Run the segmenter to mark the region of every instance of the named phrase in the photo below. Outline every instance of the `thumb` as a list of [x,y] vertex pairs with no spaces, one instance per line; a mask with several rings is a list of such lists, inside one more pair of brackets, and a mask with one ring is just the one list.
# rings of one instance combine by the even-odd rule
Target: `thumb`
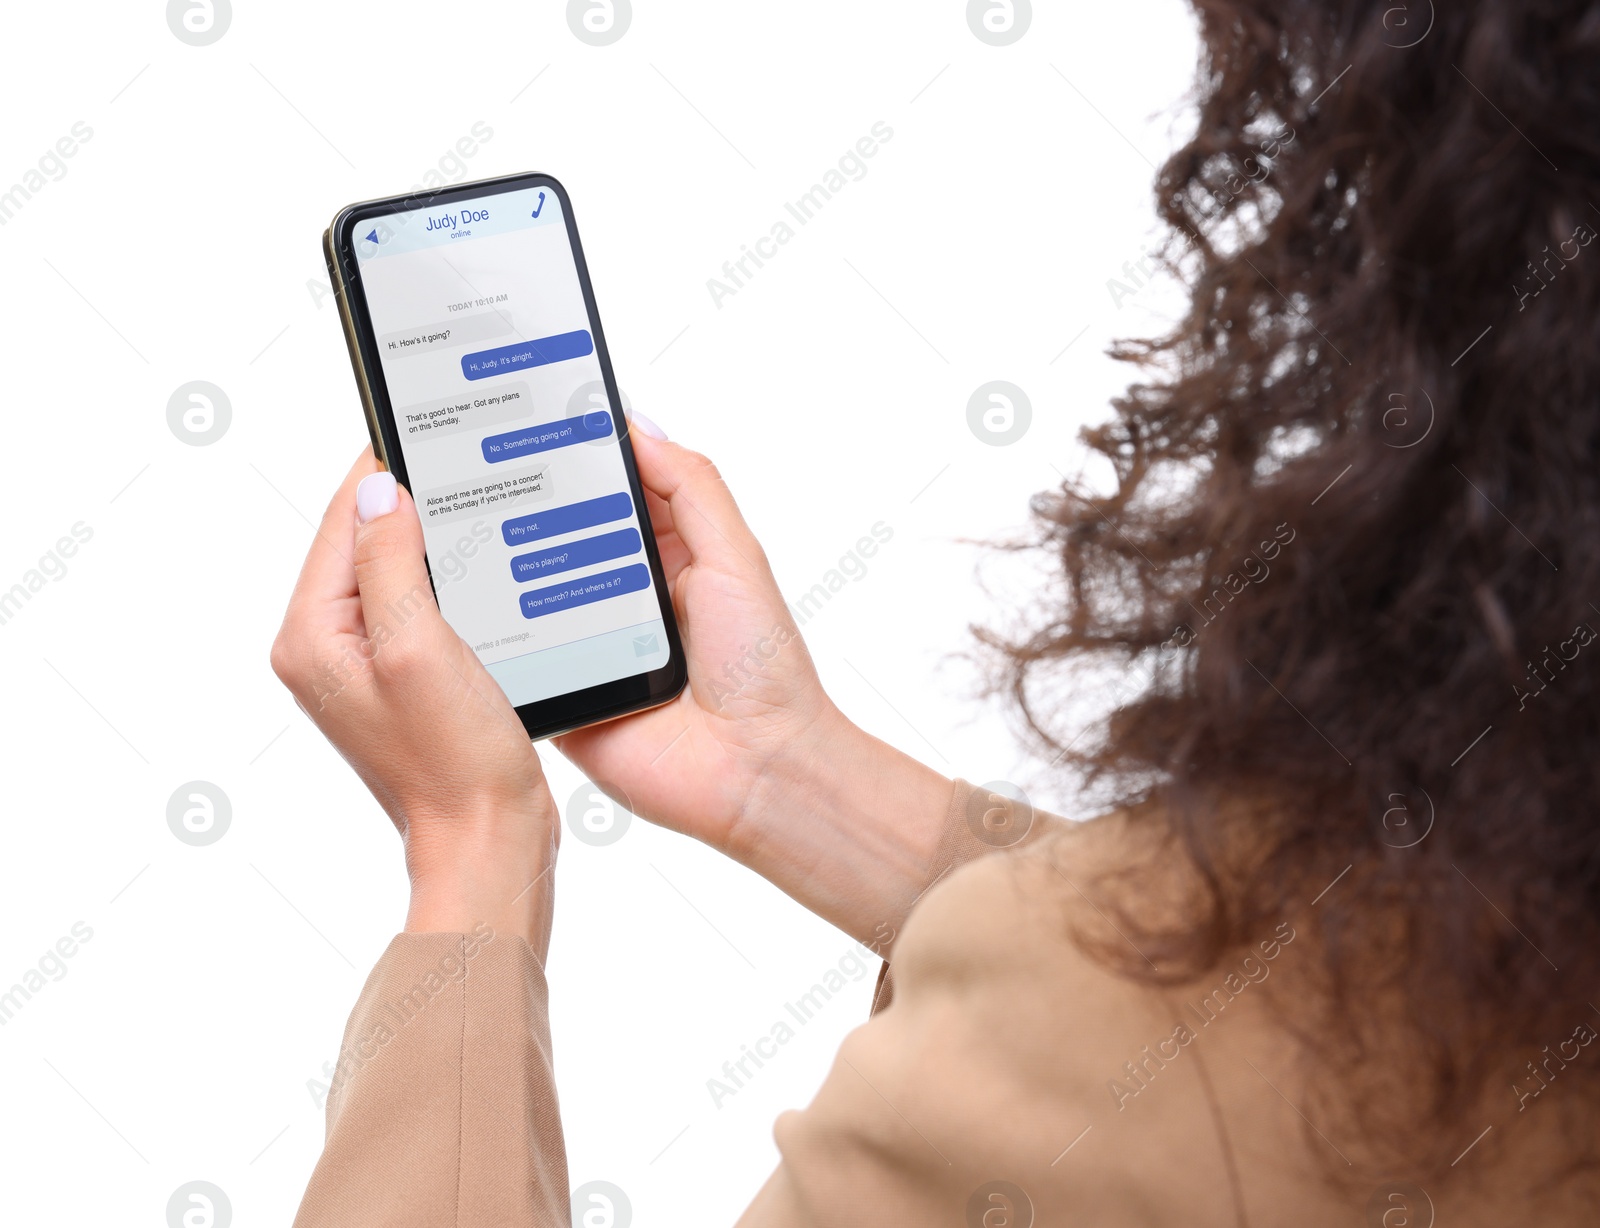
[[695,562],[708,564],[725,572],[737,573],[752,568],[766,570],[765,556],[716,466],[707,457],[668,441],[651,436],[641,429],[632,434],[641,482],[645,489],[668,505],[672,525]]
[[367,635],[391,637],[418,614],[436,609],[426,564],[423,535],[413,499],[389,472],[376,472],[363,479],[356,490],[356,509],[359,522],[355,537],[353,560]]

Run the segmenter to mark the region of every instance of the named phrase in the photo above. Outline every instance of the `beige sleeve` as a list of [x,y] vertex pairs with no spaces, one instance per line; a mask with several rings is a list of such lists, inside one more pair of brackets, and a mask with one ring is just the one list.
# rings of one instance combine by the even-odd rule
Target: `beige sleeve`
[[[371,973],[348,1022],[327,1105],[327,1140],[295,1221],[295,1228],[429,1228],[552,1227],[570,1222],[565,1150],[554,1083],[545,974],[523,940],[484,930],[471,934],[402,934],[395,937]],[[894,991],[885,969],[872,1023],[850,1038],[811,1111],[779,1120],[778,1139],[787,1159],[740,1222],[783,1228],[850,1222],[893,1224],[943,1222],[951,1211],[948,1159],[926,1136],[906,1132],[897,1104],[911,1104],[930,1087],[926,1071],[971,1068],[974,1048],[964,1029],[928,1028],[930,1018],[949,1015],[948,976],[927,974],[928,951],[972,935],[965,921],[939,927],[924,920],[925,937],[911,949],[896,948],[916,989],[904,1007],[883,1015]],[[1047,824],[1003,796],[957,781],[945,819],[944,837],[928,871],[928,888],[980,855],[1031,842]],[[930,1118],[946,1115],[950,1106],[921,1105]],[[838,1219],[845,1203],[861,1213]]]
[[[1049,826],[1048,818],[1027,804],[956,778],[943,825],[941,840],[928,867],[923,893],[954,869],[987,853],[1021,846],[1038,838]],[[894,981],[890,963],[886,960],[880,968],[871,1010],[874,1016],[893,1001]]]
[[554,1085],[545,977],[531,949],[519,937],[495,935],[484,927],[474,934],[399,934],[372,971],[350,1017],[328,1098],[326,1143],[294,1223],[296,1228],[421,1228],[566,1225],[570,1216],[564,1143]]
[[[940,877],[909,917],[895,947],[896,993],[845,1040],[810,1106],[781,1115],[773,1131],[782,1161],[740,1220],[738,1228],[914,1228],[931,1225],[1134,1222],[1115,1208],[1084,1200],[1083,1169],[1052,1166],[1089,1121],[1083,1107],[1104,1091],[1101,1069],[1116,1070],[1110,1059],[1091,1046],[1090,1075],[1082,1075],[1073,1047],[1096,1012],[1077,1012],[1089,985],[1072,967],[1051,863],[1011,844],[950,833],[950,846],[965,861]],[[965,827],[968,804],[989,809],[989,796],[961,785],[950,818]],[[1132,1031],[1118,1018],[1118,1046],[1149,1029],[1142,1019]]]

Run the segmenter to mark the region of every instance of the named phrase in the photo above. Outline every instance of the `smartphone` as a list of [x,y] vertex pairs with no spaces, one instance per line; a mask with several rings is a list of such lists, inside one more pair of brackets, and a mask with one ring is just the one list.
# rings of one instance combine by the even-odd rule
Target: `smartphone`
[[535,740],[668,702],[683,690],[688,672],[568,194],[549,175],[523,174],[351,205],[338,213],[324,237],[325,254],[375,454],[413,496],[421,519],[431,580],[441,613],[478,655]]

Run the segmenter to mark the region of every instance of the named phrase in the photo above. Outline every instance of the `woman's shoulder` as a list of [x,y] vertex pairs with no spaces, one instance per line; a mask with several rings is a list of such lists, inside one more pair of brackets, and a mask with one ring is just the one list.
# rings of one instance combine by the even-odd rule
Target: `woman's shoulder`
[[[1106,1215],[1127,1223],[1237,1224],[1241,1208],[1252,1222],[1294,1222],[1308,1228],[1354,1222],[1387,1191],[1336,1101],[1317,1095],[1316,1015],[1304,1013],[1320,979],[1321,941],[1309,911],[1274,919],[1204,970],[1177,975],[1150,934],[1198,917],[1195,875],[1156,817],[1115,814],[1081,823],[1052,819],[1013,847],[974,859],[945,875],[912,912],[896,947],[892,1033],[897,1047],[920,1069],[935,1071],[927,1112],[951,1104],[1029,1179],[1021,1182],[1041,1212]],[[1518,1168],[1545,1171],[1539,1152],[1556,1153],[1555,1141],[1522,1127],[1516,1154],[1491,1159],[1484,1144],[1476,1183],[1463,1173],[1429,1189],[1430,1204],[1462,1224],[1505,1223]],[[1414,1187],[1396,1188],[1377,1214],[1421,1213]],[[1550,1192],[1553,1223],[1576,1223],[1558,1183]],[[1558,1130],[1553,1116],[1540,1129]]]
[[[990,980],[1017,974],[1035,976],[1043,964],[1076,982],[1088,980],[1109,990],[1133,987],[1132,983],[1085,955],[1119,933],[1113,918],[1127,889],[1138,890],[1142,899],[1164,901],[1163,912],[1176,908],[1182,873],[1156,840],[1144,833],[1130,815],[1120,812],[1089,820],[1071,821],[1039,813],[1011,847],[988,851],[947,872],[925,895],[909,917],[896,946],[894,964],[901,993],[909,980],[928,987],[973,979]],[[1124,950],[1137,960],[1137,948],[1129,943]]]
[[[1118,912],[1105,894],[1110,879],[1131,870],[1155,883],[1172,879],[1159,853],[1125,815],[1081,822],[1050,819],[1016,846],[974,859],[947,873],[913,911],[896,946],[894,1004],[848,1041],[845,1052],[896,1105],[958,1163],[957,1151],[1001,1161],[1042,1217],[1102,1215],[1123,1223],[1234,1224],[1229,1184],[1201,1064],[1187,1053],[1158,1057],[1179,1019],[1164,988],[1125,974],[1105,942],[1118,943],[1129,960],[1144,966],[1132,933],[1118,934]],[[1214,1215],[1187,1205],[1203,1193]],[[889,1073],[903,1069],[923,1072],[916,1078]]]
[[[1181,869],[1124,814],[1078,822],[1042,817],[1044,826],[1015,847],[981,856],[949,872],[923,899],[908,920],[894,951],[895,1006],[910,1012],[937,1010],[951,1032],[967,1034],[978,1048],[989,1050],[990,1067],[1009,1067],[1035,1094],[1054,1102],[1118,1108],[1108,1090],[1147,1044],[1155,1045],[1175,1030],[1171,995],[1119,906],[1129,890],[1167,910],[1176,907],[1183,890]],[[1004,1036],[1004,1046],[996,1052],[991,1038]]]

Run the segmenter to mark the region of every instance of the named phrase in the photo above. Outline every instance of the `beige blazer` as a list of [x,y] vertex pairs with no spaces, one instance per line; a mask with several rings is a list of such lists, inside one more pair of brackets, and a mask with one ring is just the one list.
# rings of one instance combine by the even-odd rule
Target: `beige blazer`
[[[1288,918],[1195,985],[1157,992],[1084,956],[1081,938],[1125,943],[1096,899],[1096,872],[1127,859],[1134,836],[1115,817],[1076,825],[1041,817],[1011,846],[1027,816],[993,811],[1004,802],[958,781],[947,813],[945,847],[893,950],[894,982],[883,979],[871,1019],[848,1037],[811,1105],[776,1121],[782,1163],[738,1222],[748,1228],[834,1225],[1029,1228],[1035,1224],[1430,1228],[1515,1223],[1594,1224],[1572,1186],[1544,1179],[1559,1135],[1557,1116],[1508,1112],[1446,1178],[1423,1187],[1371,1165],[1337,1119],[1312,1120],[1305,1079],[1318,1073],[1314,1056],[1296,1048],[1269,1002],[1284,1003],[1311,966],[1313,911]],[[520,938],[402,933],[381,956],[352,1012],[327,1105],[327,1141],[295,1221],[296,1227],[566,1225],[572,1222],[561,1124],[553,1078],[545,975]],[[1464,1149],[1482,1126],[1460,1122]],[[700,1228],[689,1206],[672,1223]]]

